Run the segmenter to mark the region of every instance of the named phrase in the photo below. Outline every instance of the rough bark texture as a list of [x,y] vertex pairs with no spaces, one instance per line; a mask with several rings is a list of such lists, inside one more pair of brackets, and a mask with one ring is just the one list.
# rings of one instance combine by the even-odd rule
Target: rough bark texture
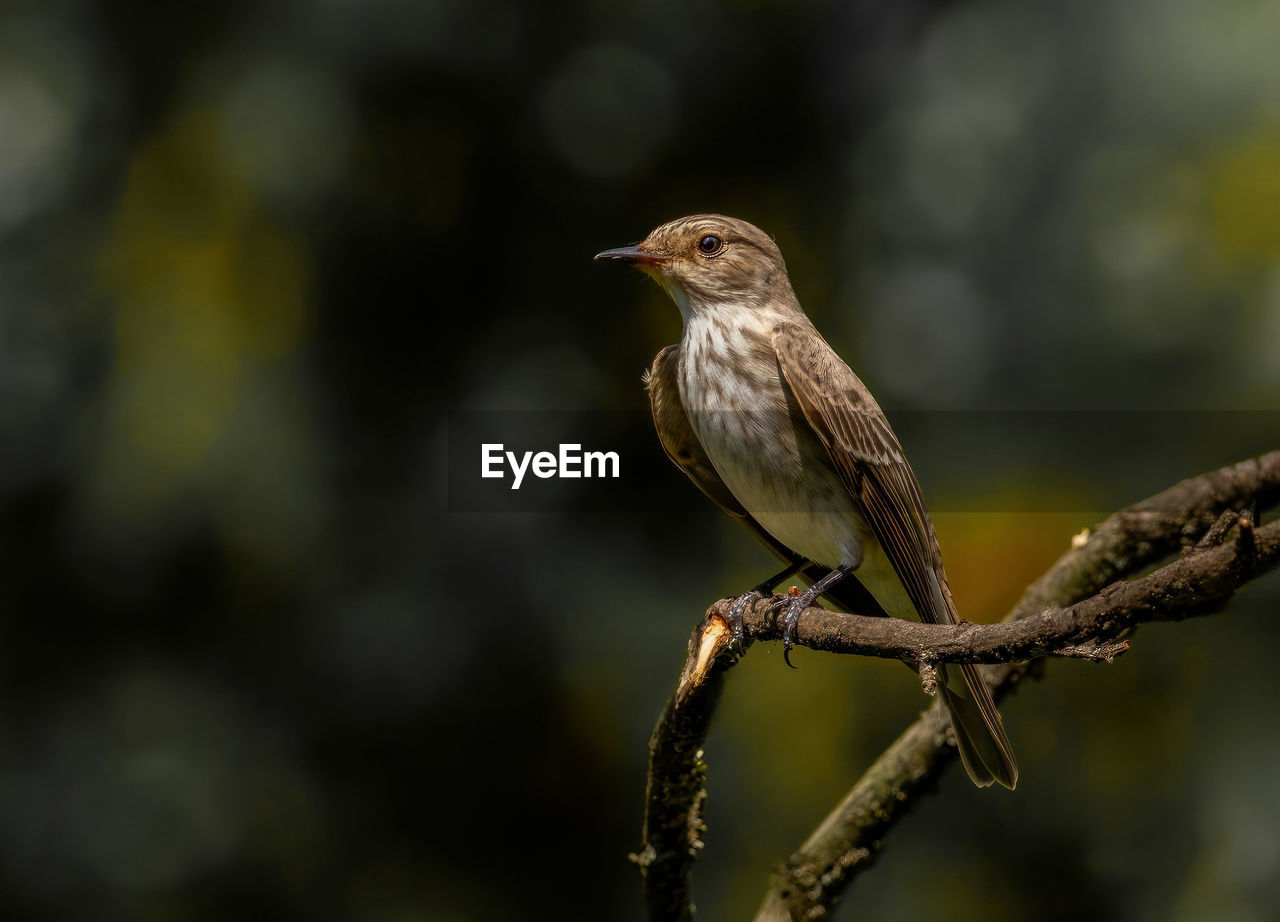
[[[1067,652],[1063,655],[1079,656],[1085,643],[1108,640],[1137,623],[1180,620],[1214,611],[1256,570],[1273,568],[1280,557],[1280,521],[1255,530],[1247,517],[1237,524],[1238,515],[1228,511],[1227,516],[1239,529],[1239,538],[1229,544],[1194,548],[1191,553],[1138,580],[1117,582],[1073,605],[1047,609],[995,624],[932,625],[892,618],[846,615],[815,606],[802,613],[797,642],[814,649],[930,663],[947,662],[1006,663]],[[745,615],[745,628],[752,640],[782,639],[772,599],[753,604]]]
[[[818,649],[899,658],[920,666],[927,686],[932,662],[992,662],[983,672],[999,698],[1028,673],[1028,662],[1049,654],[1109,660],[1127,648],[1117,637],[1136,623],[1178,620],[1219,610],[1239,586],[1280,563],[1280,521],[1256,528],[1257,515],[1280,501],[1280,451],[1188,480],[1108,518],[1080,540],[1031,586],[1001,624],[923,625],[903,620],[844,615],[810,607],[800,618],[797,643]],[[692,920],[690,889],[693,863],[702,846],[705,765],[701,753],[726,672],[739,656],[724,622],[727,600],[720,600],[694,632],[680,682],[651,737],[643,849],[632,858],[642,867],[646,902],[651,920]],[[776,871],[757,920],[824,919],[844,888],[877,857],[888,829],[956,756],[945,713],[935,704],[884,752],[798,850]],[[780,638],[774,605],[762,600],[746,612],[743,649],[753,641]],[[1169,557],[1181,547],[1183,555],[1140,579],[1117,583]]]

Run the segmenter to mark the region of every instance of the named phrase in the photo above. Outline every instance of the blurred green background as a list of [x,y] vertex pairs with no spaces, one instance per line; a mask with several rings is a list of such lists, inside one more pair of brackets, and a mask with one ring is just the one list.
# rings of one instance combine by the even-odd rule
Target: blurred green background
[[[638,876],[625,858],[639,843],[646,742],[704,606],[760,580],[774,563],[665,464],[647,422],[639,377],[655,350],[678,337],[678,314],[654,285],[589,259],[683,213],[721,210],[776,234],[808,312],[888,408],[922,477],[962,613],[978,621],[1000,616],[1082,527],[1179,479],[1276,446],[1280,430],[1280,4],[1253,1],[1015,2],[667,0],[646,4],[502,0],[284,0],[180,3],[5,0],[0,26],[0,918],[23,920],[639,920]],[[1140,632],[1133,653],[1109,668],[1060,661],[1003,707],[1023,770],[1018,792],[977,791],[954,769],[891,838],[878,866],[849,892],[843,918],[1246,920],[1274,918],[1280,899],[1280,741],[1276,720],[1279,580],[1249,586],[1226,616]],[[695,886],[704,919],[747,918],[769,872],[926,701],[901,666],[801,652],[791,673],[773,647],[756,647],[733,674],[709,745],[709,831]],[[449,421],[465,410],[523,411],[554,445],[564,410],[632,420],[597,439],[645,475],[613,485],[612,503],[566,488],[552,511],[473,513],[450,506]],[[967,440],[966,419],[1008,420]]]

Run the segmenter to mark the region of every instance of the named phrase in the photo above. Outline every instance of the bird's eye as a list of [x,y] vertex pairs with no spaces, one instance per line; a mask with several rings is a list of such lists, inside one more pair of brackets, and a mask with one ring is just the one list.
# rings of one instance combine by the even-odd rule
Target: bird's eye
[[718,236],[711,234],[707,234],[700,239],[697,245],[699,252],[706,256],[713,256],[717,254],[722,250],[724,245],[722,239]]

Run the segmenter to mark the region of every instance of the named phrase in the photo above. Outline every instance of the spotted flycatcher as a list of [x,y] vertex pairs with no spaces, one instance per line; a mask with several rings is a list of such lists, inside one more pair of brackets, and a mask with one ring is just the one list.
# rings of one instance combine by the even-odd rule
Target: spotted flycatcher
[[[633,264],[655,279],[678,305],[684,323],[680,343],[661,349],[646,376],[656,429],[665,451],[708,497],[746,526],[789,567],[739,599],[733,608],[737,631],[745,605],[789,574],[801,571],[813,584],[789,603],[784,621],[784,651],[790,651],[800,613],[823,595],[850,611],[879,612],[941,624],[958,623],[937,540],[916,479],[890,424],[866,387],[819,334],[795,297],[780,250],[769,236],[748,222],[717,215],[699,215],[676,220],[656,228],[638,245],[604,251],[595,258]],[[974,784],[1015,786],[1019,770],[989,689],[973,664],[946,664],[938,670],[940,694],[949,711],[962,761]]]

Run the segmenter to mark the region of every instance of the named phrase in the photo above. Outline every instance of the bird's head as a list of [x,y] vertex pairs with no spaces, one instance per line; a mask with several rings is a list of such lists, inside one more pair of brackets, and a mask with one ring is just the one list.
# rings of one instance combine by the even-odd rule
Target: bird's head
[[628,263],[640,269],[660,283],[676,302],[686,320],[701,313],[724,307],[750,307],[771,304],[791,306],[796,302],[780,250],[769,236],[748,222],[720,215],[695,215],[674,220],[654,229],[640,244],[603,251],[595,259]]

